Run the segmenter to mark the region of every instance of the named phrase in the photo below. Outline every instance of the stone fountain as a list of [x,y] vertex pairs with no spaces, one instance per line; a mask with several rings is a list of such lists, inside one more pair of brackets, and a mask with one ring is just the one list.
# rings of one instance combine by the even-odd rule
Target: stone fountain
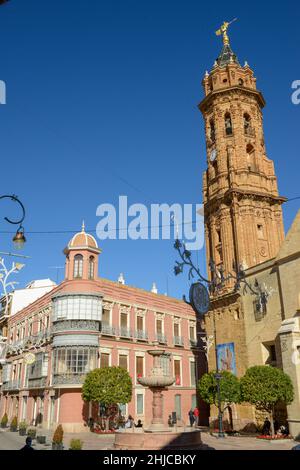
[[144,386],[150,388],[153,394],[152,409],[153,416],[152,421],[150,427],[146,429],[146,432],[166,432],[170,430],[169,428],[164,425],[163,416],[163,397],[162,392],[167,390],[167,387],[173,385],[176,379],[170,375],[168,370],[167,376],[162,367],[161,361],[161,357],[165,351],[163,350],[151,350],[147,353],[153,357],[153,367],[149,376],[138,379],[139,383]]
[[167,387],[173,386],[175,379],[170,373],[169,368],[165,369],[162,363],[162,357],[165,352],[165,350],[155,349],[147,351],[153,358],[153,366],[150,373],[147,377],[138,378],[138,382],[142,385],[149,388],[153,392],[152,409],[152,420],[150,426],[143,430],[133,428],[116,432],[114,446],[116,449],[129,450],[136,450],[141,449],[152,450],[167,449],[165,450],[178,449],[201,449],[202,445],[200,431],[193,428],[178,429],[165,426],[163,418],[163,392],[167,391]]

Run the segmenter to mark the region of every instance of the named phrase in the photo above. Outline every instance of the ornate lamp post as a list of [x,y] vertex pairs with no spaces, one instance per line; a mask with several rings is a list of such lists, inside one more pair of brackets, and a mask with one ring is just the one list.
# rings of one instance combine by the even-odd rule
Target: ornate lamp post
[[20,207],[22,211],[22,216],[19,220],[15,221],[12,220],[7,217],[4,218],[7,222],[13,225],[19,225],[19,226],[15,235],[13,239],[14,244],[17,249],[22,249],[26,241],[26,239],[24,233],[24,228],[22,224],[25,218],[25,210],[24,206],[21,201],[20,201],[16,195],[2,195],[1,197],[0,195],[0,200],[5,199],[9,199],[15,202],[17,202]]

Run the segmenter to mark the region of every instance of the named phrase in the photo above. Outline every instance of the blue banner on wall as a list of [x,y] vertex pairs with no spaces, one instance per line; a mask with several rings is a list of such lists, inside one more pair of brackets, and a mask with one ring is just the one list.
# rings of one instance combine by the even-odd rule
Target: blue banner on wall
[[218,365],[219,371],[227,371],[232,373],[236,376],[236,360],[235,356],[234,343],[229,343],[225,344],[217,345],[217,355]]

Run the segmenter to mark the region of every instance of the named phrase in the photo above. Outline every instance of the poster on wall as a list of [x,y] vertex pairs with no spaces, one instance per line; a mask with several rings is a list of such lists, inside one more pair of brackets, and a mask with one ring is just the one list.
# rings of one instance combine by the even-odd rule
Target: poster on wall
[[236,375],[236,361],[235,356],[234,343],[229,343],[225,344],[217,345],[217,355],[218,365],[219,371],[226,371],[230,372],[235,375]]

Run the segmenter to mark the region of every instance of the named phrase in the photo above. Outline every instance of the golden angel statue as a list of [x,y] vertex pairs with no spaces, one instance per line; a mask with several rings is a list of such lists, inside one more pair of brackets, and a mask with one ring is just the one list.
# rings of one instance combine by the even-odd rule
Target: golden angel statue
[[224,21],[222,25],[219,30],[216,31],[216,35],[219,36],[223,35],[223,44],[225,45],[229,45],[230,41],[229,42],[229,37],[227,33],[228,30],[230,25],[238,19],[236,18],[229,22]]

